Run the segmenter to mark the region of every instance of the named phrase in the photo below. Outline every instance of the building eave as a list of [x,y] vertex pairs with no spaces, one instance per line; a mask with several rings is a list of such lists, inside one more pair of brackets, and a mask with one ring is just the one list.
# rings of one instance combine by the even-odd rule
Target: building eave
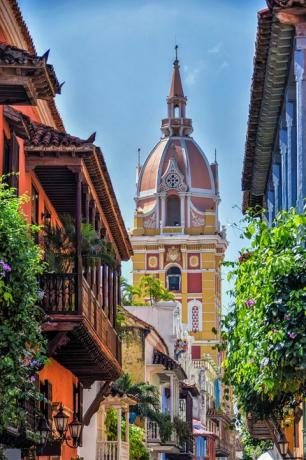
[[248,126],[243,169],[242,178],[242,189],[244,193],[243,202],[243,211],[257,204],[261,205],[265,191],[271,162],[272,153],[278,126],[278,121],[284,98],[284,92],[289,72],[294,30],[291,25],[281,23],[277,18],[276,11],[265,10],[258,13],[258,26],[251,93],[251,100],[249,110]]

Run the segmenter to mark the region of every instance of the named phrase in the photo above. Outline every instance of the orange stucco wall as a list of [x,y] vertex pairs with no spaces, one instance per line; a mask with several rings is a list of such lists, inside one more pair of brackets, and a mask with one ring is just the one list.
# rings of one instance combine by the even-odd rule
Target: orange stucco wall
[[[52,385],[52,399],[54,403],[62,402],[66,413],[72,417],[73,413],[73,385],[78,383],[78,379],[68,370],[51,358],[39,374],[40,381],[48,380]],[[77,455],[76,453],[76,449],[71,449],[63,442],[61,460],[69,460]],[[51,457],[38,457],[42,460],[49,460]]]

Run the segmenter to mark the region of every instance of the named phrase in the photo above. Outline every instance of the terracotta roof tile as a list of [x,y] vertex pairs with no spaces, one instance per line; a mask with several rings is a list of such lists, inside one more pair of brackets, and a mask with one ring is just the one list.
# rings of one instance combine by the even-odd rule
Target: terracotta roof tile
[[42,95],[54,95],[55,93],[60,94],[61,90],[61,86],[57,79],[53,66],[47,63],[47,54],[44,56],[38,56],[35,54],[31,54],[27,51],[11,45],[0,43],[0,66],[6,68],[11,66],[14,67],[19,66],[24,69],[29,69],[30,75],[35,81],[35,77],[33,74],[33,69],[36,69],[36,73],[40,72],[39,78],[46,75],[44,72],[46,71],[48,77],[44,79],[45,83],[41,86]]
[[271,10],[274,7],[282,7],[286,8],[294,6],[305,6],[306,4],[306,0],[266,0],[268,6]]
[[[28,52],[34,55],[36,54],[36,49],[33,40],[26,23],[23,17],[17,0],[7,0],[10,6],[13,14],[23,36],[27,46]],[[56,106],[54,99],[53,98],[47,101],[47,102],[51,115],[54,120],[56,126],[58,130],[65,131],[64,124],[62,119]]]

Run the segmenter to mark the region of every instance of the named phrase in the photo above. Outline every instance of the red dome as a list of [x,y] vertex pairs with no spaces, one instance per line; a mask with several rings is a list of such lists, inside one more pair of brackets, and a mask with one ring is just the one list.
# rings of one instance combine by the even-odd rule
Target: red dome
[[201,192],[208,196],[215,195],[215,185],[212,170],[204,154],[200,148],[192,138],[180,137],[175,138],[169,137],[160,141],[151,152],[141,170],[138,185],[138,196],[149,196],[161,191],[161,178],[165,173],[169,165],[170,160],[174,159],[186,185],[189,192]]

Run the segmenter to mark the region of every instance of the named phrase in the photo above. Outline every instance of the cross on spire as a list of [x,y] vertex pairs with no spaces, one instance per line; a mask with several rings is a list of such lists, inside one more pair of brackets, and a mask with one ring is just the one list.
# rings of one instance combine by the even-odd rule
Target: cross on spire
[[176,43],[175,48],[175,61],[178,61],[178,46]]

